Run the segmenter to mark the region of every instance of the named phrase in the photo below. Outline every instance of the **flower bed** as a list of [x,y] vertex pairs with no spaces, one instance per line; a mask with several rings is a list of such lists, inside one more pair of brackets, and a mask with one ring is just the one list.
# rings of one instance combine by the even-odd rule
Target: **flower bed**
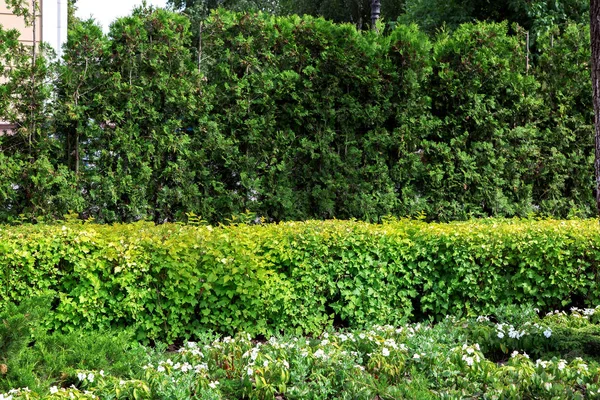
[[[540,318],[533,309],[509,307],[498,309],[493,315],[464,319],[449,317],[436,324],[410,324],[399,326],[377,326],[364,330],[331,330],[314,337],[274,336],[268,339],[255,340],[245,333],[224,337],[205,336],[194,342],[187,342],[176,348],[159,345],[154,348],[143,348],[144,355],[136,373],[124,374],[101,370],[70,369],[48,379],[34,391],[15,389],[0,396],[1,400],[41,399],[227,399],[238,398],[261,399],[358,399],[439,398],[443,399],[480,398],[492,399],[553,398],[567,399],[600,398],[600,358],[593,352],[585,352],[591,339],[599,337],[600,308],[553,312]],[[581,343],[565,349],[565,343],[578,337]]]

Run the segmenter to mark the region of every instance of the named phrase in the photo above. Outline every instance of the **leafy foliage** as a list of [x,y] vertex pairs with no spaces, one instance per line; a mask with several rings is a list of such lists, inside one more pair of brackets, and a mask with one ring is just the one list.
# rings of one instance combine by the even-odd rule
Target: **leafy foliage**
[[44,296],[25,299],[18,307],[12,303],[6,304],[0,312],[0,393],[19,387],[26,387],[38,391],[47,391],[49,385],[61,380],[78,369],[95,369],[126,376],[130,376],[140,371],[145,355],[141,347],[133,343],[131,332],[124,330],[117,332],[109,331],[97,332],[85,332],[79,329],[67,334],[48,332],[47,325],[51,298]]
[[[189,16],[195,26],[209,15],[211,10],[222,8],[232,11],[261,11],[276,15],[308,15],[316,17],[322,17],[328,20],[339,23],[351,23],[359,29],[368,27],[371,20],[371,0],[327,0],[323,1],[309,0],[179,0],[168,0],[168,4],[172,5],[175,9],[181,10]],[[403,12],[404,0],[381,0],[383,18],[393,21]]]
[[441,126],[428,132],[420,144],[424,161],[419,167],[424,171],[417,177],[424,180],[415,184],[416,188],[428,188],[422,195],[433,208],[433,213],[442,220],[493,215],[525,215],[533,211],[534,203],[542,199],[532,196],[534,164],[539,160],[539,153],[544,141],[536,127],[534,117],[540,105],[536,92],[538,84],[533,76],[525,75],[525,62],[519,37],[507,35],[507,24],[464,24],[451,35],[441,35],[435,45],[433,57],[436,61],[431,80],[432,114]]
[[[265,340],[254,340],[246,333],[223,337],[205,335],[177,347],[158,344],[154,349],[135,346],[123,347],[119,362],[126,360],[127,369],[110,368],[100,369],[104,364],[92,363],[75,368],[61,363],[65,354],[91,344],[89,353],[109,360],[123,337],[108,331],[102,348],[92,344],[91,339],[98,336],[49,335],[42,340],[67,338],[71,340],[64,348],[49,347],[43,352],[30,352],[40,364],[34,369],[41,382],[30,389],[12,389],[2,396],[17,399],[167,399],[171,400],[248,398],[273,400],[284,396],[291,399],[384,399],[415,398],[424,399],[477,397],[486,398],[553,398],[576,399],[598,397],[600,369],[597,354],[573,352],[562,347],[566,345],[579,350],[588,342],[577,331],[597,332],[599,308],[573,310],[569,313],[554,311],[543,317],[530,307],[502,307],[487,316],[458,319],[450,316],[435,324],[376,325],[360,330],[328,330],[314,337],[300,337],[292,335],[273,336]],[[57,360],[54,371],[45,377],[46,362],[55,356]],[[0,388],[7,382],[0,373]],[[73,358],[81,356],[76,350]],[[11,383],[24,384],[26,380]]]
[[310,17],[274,18],[263,15],[249,15],[240,20],[234,14],[213,14],[206,33],[215,40],[207,40],[204,50],[211,62],[206,66],[208,82],[215,85],[215,103],[220,104],[212,114],[230,144],[223,156],[220,181],[228,184],[228,193],[235,193],[233,213],[248,209],[269,219],[339,218],[356,217],[371,219],[394,212],[396,203],[395,186],[389,175],[389,169],[393,161],[387,157],[396,151],[398,135],[389,130],[397,112],[406,120],[423,113],[424,105],[420,97],[421,86],[427,75],[427,39],[413,27],[400,27],[385,41],[372,34],[361,35],[351,26],[334,24]]
[[540,52],[526,68],[524,31],[495,23],[466,24],[432,41],[414,25],[397,25],[384,35],[307,16],[274,17],[265,13],[234,13],[218,9],[204,23],[199,58],[193,63],[192,33],[197,31],[183,15],[143,7],[115,23],[107,37],[90,21],[73,26],[62,64],[41,56],[31,65],[28,48],[18,43],[16,32],[0,31],[3,39],[0,51],[8,80],[0,85],[0,116],[17,124],[16,132],[0,136],[0,222],[57,218],[71,210],[100,222],[184,221],[190,212],[214,224],[247,212],[268,221],[339,218],[379,221],[386,216],[425,216],[429,220],[445,221],[485,216],[591,216],[594,208],[588,69],[587,31],[581,24],[552,28],[538,39]]
[[582,0],[502,0],[498,1],[476,0],[452,0],[448,1],[436,0],[406,0],[405,8],[406,12],[400,16],[399,21],[406,23],[416,23],[426,32],[433,34],[440,30],[446,29],[455,30],[460,24],[478,21],[517,23],[525,29],[531,31],[534,36],[545,33],[554,26],[561,25],[571,22],[581,23],[587,21],[589,12],[589,3]]
[[0,262],[6,267],[0,279],[0,305],[53,291],[51,327],[61,330],[128,327],[135,327],[139,340],[165,339],[169,341],[201,334],[209,330],[228,333],[244,330],[253,334],[272,334],[280,331],[316,333],[334,324],[358,327],[371,323],[396,323],[410,319],[439,318],[448,314],[477,315],[490,312],[494,307],[516,303],[547,309],[595,304],[600,298],[596,283],[598,229],[596,221],[512,221],[490,220],[477,223],[428,224],[414,221],[387,222],[381,225],[342,221],[290,223],[274,225],[188,226],[142,223],[109,226],[88,224],[42,225],[1,228],[0,233]]
[[[593,146],[593,113],[591,81],[588,77],[590,70],[589,29],[587,25],[571,24],[560,30],[556,28],[538,38],[538,45],[541,50],[535,72],[541,85],[540,96],[543,101],[543,106],[539,112],[538,130],[545,143],[540,149],[540,157],[535,166],[536,173],[533,198],[540,199],[542,208],[549,214],[560,213],[573,216],[592,215],[594,209],[593,190],[593,172],[594,156],[590,150]],[[565,201],[564,194],[568,192],[569,202]]]

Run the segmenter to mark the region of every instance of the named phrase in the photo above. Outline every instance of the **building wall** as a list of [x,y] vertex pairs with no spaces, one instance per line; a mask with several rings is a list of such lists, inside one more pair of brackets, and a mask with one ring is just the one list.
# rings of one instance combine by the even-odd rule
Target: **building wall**
[[[21,33],[20,39],[23,43],[30,44],[34,43],[33,26],[25,26],[25,24],[22,17],[16,16],[8,9],[5,0],[0,0],[0,24],[6,29],[18,29]],[[38,42],[42,40],[43,17],[40,14],[36,19],[36,41]],[[29,0],[29,1],[31,5],[31,0]]]
[[[68,5],[67,0],[38,0],[38,8],[36,22],[36,42],[43,41],[50,44],[60,57],[62,45],[67,41],[67,13]],[[33,26],[26,27],[22,17],[16,16],[7,8],[5,0],[0,0],[0,24],[9,29],[18,29],[21,33],[21,41],[30,44],[34,42],[33,31]],[[31,6],[33,0],[27,0]]]

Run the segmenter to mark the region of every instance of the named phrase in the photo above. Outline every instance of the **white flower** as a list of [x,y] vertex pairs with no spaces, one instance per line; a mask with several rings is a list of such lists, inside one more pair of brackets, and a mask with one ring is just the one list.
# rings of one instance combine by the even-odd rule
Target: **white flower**
[[463,355],[462,359],[465,361],[468,366],[472,366],[474,362],[474,359],[465,355]]
[[549,391],[550,391],[552,387],[552,383],[550,382],[545,382],[544,385],[545,389]]
[[50,392],[51,394],[55,394],[58,393],[59,390],[57,386],[54,386],[50,387]]
[[204,357],[200,349],[196,348],[192,349],[192,355],[196,356],[200,356],[198,357],[202,358]]
[[164,372],[165,370],[165,368],[161,365],[157,367],[157,371],[160,372]]
[[102,370],[99,371],[100,376],[104,377],[105,375],[104,371]]
[[547,328],[543,333],[543,335],[547,338],[549,338],[551,336],[552,332],[550,328]]
[[265,368],[268,367],[269,363],[268,359],[267,361],[266,359],[263,363],[263,365]]
[[498,338],[502,339],[503,337],[504,339],[504,333],[502,331],[498,331],[497,334]]
[[219,381],[214,381],[210,382],[208,386],[213,389],[217,389],[216,388],[219,383]]
[[125,381],[121,379],[119,382],[119,386],[120,385],[122,386],[126,384],[126,381]]
[[181,370],[184,374],[185,373],[191,370],[192,368],[191,364],[190,364],[186,362],[181,366]]
[[205,371],[209,370],[207,364],[204,363],[202,364],[197,365],[194,367],[195,373],[199,373],[204,370]]
[[420,355],[416,353],[413,355],[413,359],[420,359]]
[[386,348],[384,348],[386,347],[382,348],[382,354],[385,358],[386,357],[390,355],[390,351]]
[[319,349],[312,355],[316,358],[320,358],[324,360],[327,359],[327,354],[321,349]]
[[77,376],[80,381],[84,381],[86,378],[86,374],[81,372],[80,371],[77,375]]
[[254,372],[252,368],[250,367],[248,367],[247,371],[247,375],[250,376],[252,376]]
[[288,361],[284,360],[282,362],[285,368],[288,369],[290,368]]
[[513,351],[512,355],[511,353],[511,358],[517,357],[516,356],[520,353],[517,351]]
[[567,365],[565,360],[560,360],[557,366],[560,371],[562,371],[566,366]]
[[89,373],[87,376],[87,379],[91,382],[93,382],[95,377],[93,373]]
[[329,344],[329,340],[325,339],[321,342],[322,347],[323,346],[327,346],[325,345]]

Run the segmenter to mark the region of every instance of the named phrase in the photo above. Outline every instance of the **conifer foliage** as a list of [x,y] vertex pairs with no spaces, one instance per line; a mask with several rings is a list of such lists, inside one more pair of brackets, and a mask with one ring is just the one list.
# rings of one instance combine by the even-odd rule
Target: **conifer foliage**
[[310,16],[274,16],[265,12],[237,13],[220,9],[203,22],[202,43],[192,43],[196,29],[183,14],[140,7],[130,16],[117,21],[106,36],[92,21],[76,23],[60,63],[45,51],[32,64],[29,50],[18,42],[15,31],[1,30],[0,53],[6,79],[0,86],[0,119],[14,121],[18,129],[0,135],[0,222],[60,217],[70,210],[102,222],[124,222],[148,219],[158,222],[185,220],[188,212],[217,223],[247,211],[268,221],[337,218],[356,218],[375,222],[387,215],[410,216],[425,214],[428,219],[441,221],[486,216],[587,216],[595,214],[588,33],[588,26],[573,24],[554,27],[537,38],[538,52],[527,70],[525,32],[506,23],[470,23],[431,39],[415,25],[400,25],[383,32],[358,30],[350,24],[338,24]]

